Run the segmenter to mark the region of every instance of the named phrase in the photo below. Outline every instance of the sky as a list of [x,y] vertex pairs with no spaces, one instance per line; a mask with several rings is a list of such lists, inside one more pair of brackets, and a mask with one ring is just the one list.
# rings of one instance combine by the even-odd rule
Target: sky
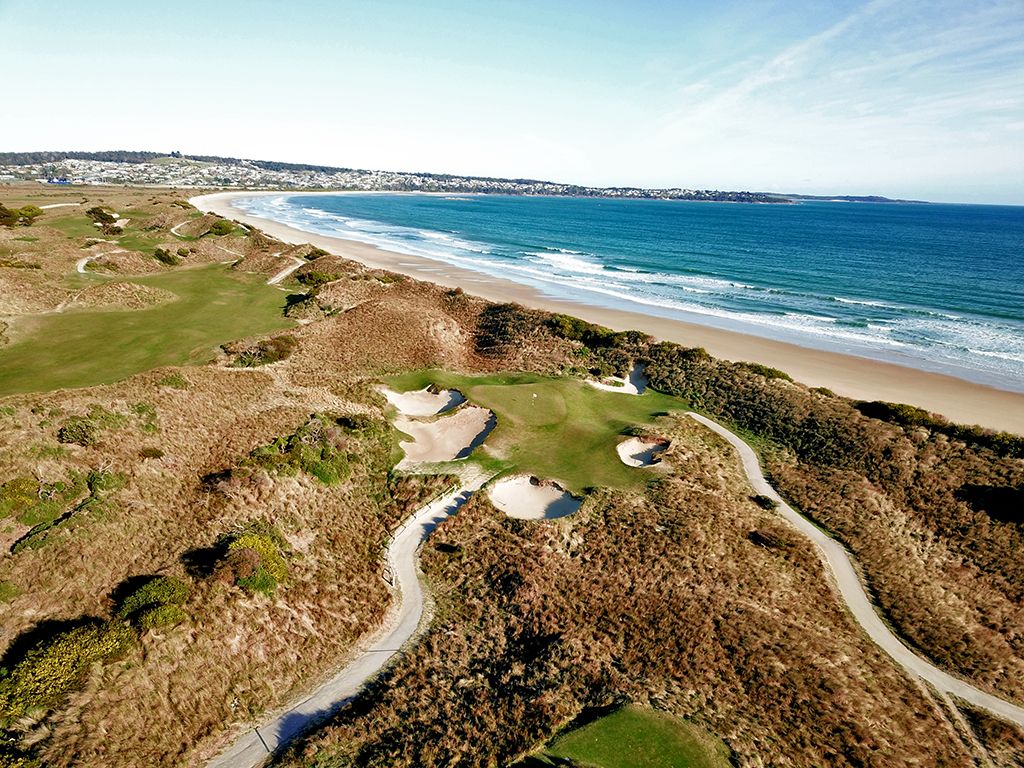
[[0,0],[0,70],[8,74],[0,121],[0,151],[132,149],[219,155],[353,167],[543,179],[593,185],[738,189],[816,194],[869,194],[946,201],[1024,204],[1024,0],[719,1],[483,0],[276,1],[74,2]]

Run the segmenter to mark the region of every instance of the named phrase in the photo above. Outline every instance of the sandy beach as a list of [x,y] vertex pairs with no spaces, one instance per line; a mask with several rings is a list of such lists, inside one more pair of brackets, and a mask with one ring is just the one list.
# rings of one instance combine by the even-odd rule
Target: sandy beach
[[909,403],[943,415],[954,421],[1024,434],[1024,394],[1005,391],[950,376],[838,353],[811,349],[787,343],[681,321],[547,297],[529,287],[421,257],[392,252],[359,242],[305,232],[271,220],[245,213],[231,205],[235,198],[259,195],[281,195],[289,192],[243,192],[233,191],[196,196],[189,201],[199,209],[256,226],[287,243],[311,243],[330,252],[373,266],[449,287],[461,287],[467,292],[498,302],[516,302],[531,307],[569,314],[618,330],[637,329],[663,340],[703,347],[718,358],[756,362],[781,369],[808,386],[826,387],[837,393],[851,398]]

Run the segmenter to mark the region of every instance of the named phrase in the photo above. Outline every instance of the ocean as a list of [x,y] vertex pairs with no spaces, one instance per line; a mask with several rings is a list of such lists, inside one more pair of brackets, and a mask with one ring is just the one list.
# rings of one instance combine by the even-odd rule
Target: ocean
[[580,198],[404,194],[284,194],[234,200],[238,208],[306,231],[369,243],[391,251],[425,257],[531,286],[551,297],[646,313],[944,373],[1024,393],[1024,207],[935,204],[854,203],[815,201],[778,205]]

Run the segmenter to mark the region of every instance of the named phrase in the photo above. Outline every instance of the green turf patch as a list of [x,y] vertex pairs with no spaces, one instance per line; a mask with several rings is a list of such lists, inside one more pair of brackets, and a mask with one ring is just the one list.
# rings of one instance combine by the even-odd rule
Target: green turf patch
[[[87,386],[112,382],[155,367],[206,363],[214,357],[216,347],[228,341],[269,332],[293,325],[283,314],[285,294],[265,285],[258,276],[235,274],[217,264],[134,278],[134,282],[171,291],[179,300],[136,311],[78,310],[18,320],[25,325],[18,342],[0,349],[0,395]],[[75,276],[81,281],[105,278]]]
[[51,227],[64,233],[70,239],[92,238],[101,238],[106,237],[88,216],[82,215],[71,215],[51,219],[47,216],[39,222],[39,226]]
[[117,237],[117,244],[122,248],[139,252],[150,255],[162,240],[160,235],[129,229],[121,235]]
[[648,768],[730,768],[730,751],[722,741],[697,726],[667,714],[633,706],[628,706],[557,738],[543,750],[519,764],[520,768],[565,765],[564,760],[572,760],[572,764],[597,768],[632,768],[639,765]]
[[627,467],[619,459],[614,449],[625,427],[653,424],[660,414],[689,410],[681,399],[650,391],[637,396],[599,390],[574,378],[547,378],[533,375],[465,376],[430,369],[389,378],[389,385],[401,391],[420,389],[430,384],[460,390],[470,401],[493,411],[497,417],[497,427],[473,457],[493,469],[512,468],[541,477],[559,480],[571,491],[580,491],[588,487],[625,487],[643,484],[655,476],[650,470]]

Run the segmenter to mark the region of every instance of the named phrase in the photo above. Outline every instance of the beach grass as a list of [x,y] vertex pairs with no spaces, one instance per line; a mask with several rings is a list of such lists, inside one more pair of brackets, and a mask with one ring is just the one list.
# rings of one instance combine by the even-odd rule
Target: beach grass
[[692,724],[669,715],[634,706],[626,706],[608,715],[558,737],[540,752],[521,762],[516,768],[537,768],[564,764],[559,760],[571,760],[573,765],[583,765],[598,768],[631,768],[638,765],[647,768],[728,768],[730,751],[720,740]]
[[[73,310],[24,319],[17,341],[0,350],[0,395],[79,387],[112,382],[157,366],[206,363],[213,358],[216,347],[228,341],[292,326],[283,315],[284,294],[264,284],[259,277],[232,273],[220,265],[211,265],[134,278],[132,282],[175,293],[177,300],[141,310]],[[70,278],[83,282],[104,280],[101,276],[76,277]]]
[[492,469],[512,469],[561,482],[570,491],[580,491],[589,487],[633,487],[644,484],[655,476],[651,471],[623,465],[614,449],[625,427],[653,424],[661,414],[688,410],[685,401],[649,390],[640,396],[601,391],[575,378],[550,378],[527,374],[467,376],[436,370],[409,373],[388,379],[389,385],[404,392],[430,386],[459,389],[471,402],[494,411],[498,424],[484,446],[477,449],[473,457]]

